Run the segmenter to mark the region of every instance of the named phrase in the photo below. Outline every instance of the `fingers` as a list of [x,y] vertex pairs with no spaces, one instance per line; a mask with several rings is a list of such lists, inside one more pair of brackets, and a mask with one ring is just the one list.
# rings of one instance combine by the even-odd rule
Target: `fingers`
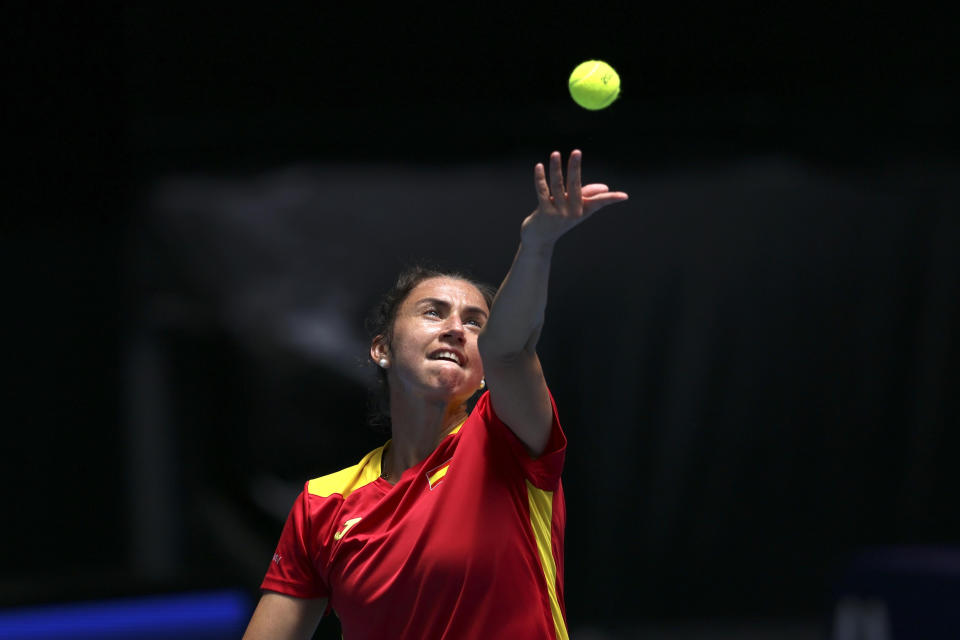
[[584,214],[589,215],[604,207],[615,203],[624,201],[628,199],[628,194],[624,192],[606,192],[601,194],[595,195],[584,199]]
[[565,186],[562,165],[562,155],[557,151],[552,152],[549,159],[549,170],[541,162],[535,165],[535,189],[540,202],[563,205],[568,202],[575,203],[575,212],[579,215],[581,202],[586,213],[588,204],[592,203],[591,210],[595,210],[614,202],[618,202],[627,198],[624,192],[610,192],[607,184],[597,183],[582,186],[582,152],[576,149],[571,152],[568,161],[566,182]]
[[550,157],[550,190],[555,202],[559,204],[566,194],[564,187],[563,177],[561,165],[561,155],[558,151],[554,151]]
[[610,191],[608,185],[600,183],[592,183],[594,184],[584,185],[581,190],[583,198],[589,198],[596,195]]
[[538,162],[535,166],[534,179],[537,196],[541,203],[549,203],[550,199],[550,189],[546,179],[544,165]]
[[567,181],[567,194],[570,202],[575,203],[579,212],[579,206],[582,200],[581,185],[581,175],[582,153],[578,150],[573,150],[570,155],[568,162]]

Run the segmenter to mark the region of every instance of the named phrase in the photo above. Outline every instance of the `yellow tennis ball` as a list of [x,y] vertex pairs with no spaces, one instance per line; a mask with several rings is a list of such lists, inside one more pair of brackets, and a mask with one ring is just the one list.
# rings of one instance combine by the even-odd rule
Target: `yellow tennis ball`
[[599,110],[607,107],[618,97],[620,89],[620,78],[616,71],[606,62],[598,60],[589,60],[580,64],[574,69],[569,78],[569,91],[574,101],[581,106],[589,110]]

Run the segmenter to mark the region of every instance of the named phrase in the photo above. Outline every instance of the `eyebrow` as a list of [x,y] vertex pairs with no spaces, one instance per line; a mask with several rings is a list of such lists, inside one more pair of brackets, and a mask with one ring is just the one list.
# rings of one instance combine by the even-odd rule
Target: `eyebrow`
[[[433,298],[427,297],[429,298],[424,298],[417,301],[416,306],[421,306],[425,304],[432,304],[446,308],[450,308],[450,303],[441,299]],[[479,307],[473,306],[465,306],[465,311],[482,315],[484,318],[488,317],[488,312]]]

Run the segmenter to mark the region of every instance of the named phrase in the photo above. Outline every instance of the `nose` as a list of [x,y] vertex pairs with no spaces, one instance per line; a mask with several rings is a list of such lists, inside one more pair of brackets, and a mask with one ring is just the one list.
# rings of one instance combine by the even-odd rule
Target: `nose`
[[449,315],[443,330],[443,337],[449,337],[454,339],[461,343],[465,343],[465,330],[461,319],[458,314],[453,313]]

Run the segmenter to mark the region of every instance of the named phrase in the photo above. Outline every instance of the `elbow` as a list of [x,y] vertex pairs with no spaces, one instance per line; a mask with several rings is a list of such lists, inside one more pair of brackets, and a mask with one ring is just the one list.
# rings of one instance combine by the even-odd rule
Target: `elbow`
[[502,350],[498,346],[496,339],[489,337],[489,334],[485,332],[478,336],[477,346],[481,359],[485,363],[497,360]]
[[531,354],[535,353],[535,348],[540,333],[539,328],[530,335],[523,338],[509,340],[495,335],[481,334],[478,338],[478,351],[485,366],[500,363],[507,364],[528,358]]
[[509,360],[512,349],[505,345],[503,340],[485,333],[479,336],[477,347],[482,361],[486,367],[493,366],[497,363]]

